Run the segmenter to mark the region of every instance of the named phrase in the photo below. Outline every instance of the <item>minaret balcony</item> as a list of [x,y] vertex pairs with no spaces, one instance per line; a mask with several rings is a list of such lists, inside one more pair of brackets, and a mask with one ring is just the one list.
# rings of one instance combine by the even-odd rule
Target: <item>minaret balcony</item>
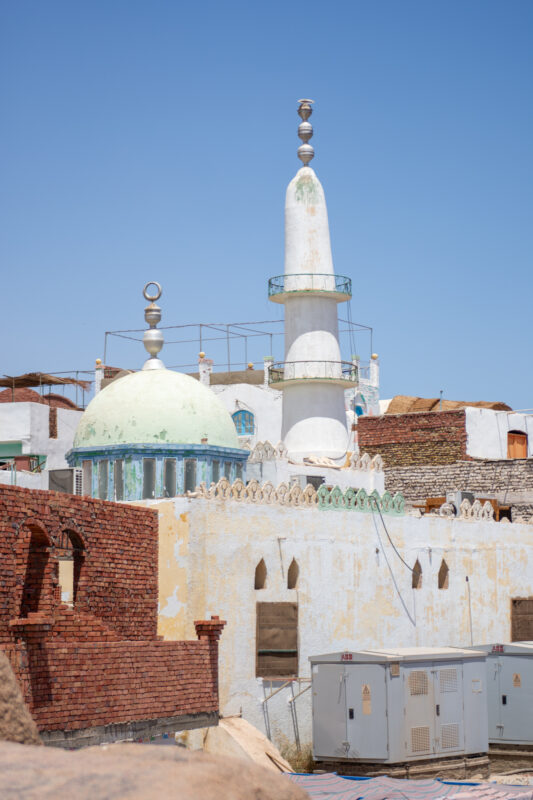
[[342,302],[350,300],[352,295],[352,286],[350,278],[329,273],[296,273],[277,276],[269,279],[268,286],[268,296],[271,301],[283,304],[288,296],[302,295],[309,296],[324,296]]
[[274,388],[281,388],[288,385],[300,384],[312,382],[340,385],[346,388],[358,386],[358,366],[350,362],[339,361],[307,360],[306,361],[276,362],[271,365],[268,374],[268,384]]

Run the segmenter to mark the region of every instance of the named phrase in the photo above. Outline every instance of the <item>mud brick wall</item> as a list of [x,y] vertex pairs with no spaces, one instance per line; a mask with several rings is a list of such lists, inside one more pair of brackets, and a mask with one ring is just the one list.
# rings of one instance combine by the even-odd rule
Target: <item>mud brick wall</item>
[[433,464],[450,464],[470,458],[466,455],[466,445],[467,439],[464,410],[438,412],[386,415],[378,417],[360,417],[357,424],[358,440],[360,452],[373,456],[379,453],[383,459],[385,467]]
[[[61,552],[62,535],[71,531],[82,545],[75,608],[76,612],[92,615],[121,638],[130,640],[154,638],[157,626],[157,571],[158,531],[157,514],[151,510],[53,492],[31,490],[18,487],[2,486],[0,490],[0,643],[10,640],[9,620],[31,613],[50,614],[60,598],[57,580],[57,557]],[[44,576],[29,605],[24,599],[24,586],[39,561],[44,564]],[[40,542],[35,548],[35,535]]]
[[490,497],[496,495],[503,505],[506,494],[518,492],[530,492],[533,504],[533,459],[515,460],[459,461],[455,464],[439,466],[393,467],[385,470],[385,488],[390,492],[401,492],[405,498],[411,502],[424,500],[428,497],[440,497],[448,491],[462,491]]

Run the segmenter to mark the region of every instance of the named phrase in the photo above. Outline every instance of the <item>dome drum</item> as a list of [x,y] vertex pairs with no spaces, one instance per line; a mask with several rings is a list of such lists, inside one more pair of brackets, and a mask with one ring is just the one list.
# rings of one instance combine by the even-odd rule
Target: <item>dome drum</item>
[[133,445],[129,444],[95,448],[78,448],[67,453],[67,460],[70,466],[81,468],[83,473],[83,494],[106,500],[125,501],[171,497],[186,494],[202,482],[209,485],[225,476],[231,483],[238,478],[246,479],[245,472],[249,451],[236,448],[212,446],[207,444],[193,445]]

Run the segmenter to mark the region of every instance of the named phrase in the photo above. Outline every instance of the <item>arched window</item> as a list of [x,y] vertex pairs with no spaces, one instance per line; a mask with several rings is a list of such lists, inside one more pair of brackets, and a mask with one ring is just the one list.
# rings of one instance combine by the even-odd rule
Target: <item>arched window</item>
[[49,602],[48,592],[44,589],[45,579],[49,557],[50,542],[46,534],[36,526],[30,526],[31,535],[28,552],[20,611],[20,616],[26,618],[29,614],[44,610],[42,601]]
[[354,400],[354,410],[357,417],[361,416],[367,413],[367,408],[366,401],[364,397],[361,393],[356,393]]
[[293,558],[288,570],[287,579],[287,585],[288,589],[293,589],[297,588],[298,579],[299,575],[299,568],[297,563],[295,559]]
[[254,434],[255,426],[253,413],[246,410],[237,410],[232,416],[238,435],[250,435]]
[[422,589],[422,569],[419,560],[417,559],[412,572],[412,589]]
[[443,559],[440,566],[438,574],[438,589],[448,589],[449,585],[449,568],[445,560]]
[[257,564],[255,572],[255,577],[254,588],[257,590],[265,589],[266,585],[267,571],[264,559],[261,559],[259,563]]
[[507,457],[510,459],[523,459],[527,458],[528,442],[528,438],[526,432],[515,430],[508,431]]

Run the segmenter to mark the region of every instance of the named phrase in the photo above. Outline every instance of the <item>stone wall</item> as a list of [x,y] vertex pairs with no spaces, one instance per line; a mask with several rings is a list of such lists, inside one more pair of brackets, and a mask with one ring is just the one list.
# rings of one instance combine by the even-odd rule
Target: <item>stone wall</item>
[[424,502],[426,498],[444,496],[447,491],[469,491],[480,497],[494,498],[502,505],[511,505],[511,514],[513,522],[529,522],[533,516],[533,459],[519,460],[479,460],[459,461],[454,464],[433,466],[395,466],[385,470],[385,485],[388,492],[393,493],[400,492],[408,502]]
[[390,492],[401,492],[407,501],[421,501],[428,497],[444,495],[448,491],[456,490],[469,491],[479,495],[497,498],[502,504],[507,499],[517,499],[516,495],[531,492],[533,503],[533,459],[515,460],[459,461],[455,464],[434,466],[419,466],[409,467],[397,466],[385,469],[385,488]]
[[357,424],[359,448],[361,453],[367,453],[371,456],[381,454],[385,467],[431,464],[451,464],[468,458],[466,451],[467,439],[464,410],[438,412],[386,415],[378,417],[360,417]]
[[[0,648],[6,652],[34,719],[47,741],[71,747],[130,735],[140,727],[149,734],[216,723],[218,708],[218,640],[225,623],[217,618],[195,622],[198,640],[163,642],[157,635],[157,573],[158,523],[155,511],[52,492],[33,491],[16,487],[0,487]],[[65,561],[71,562],[73,608],[61,602],[60,566]]]

